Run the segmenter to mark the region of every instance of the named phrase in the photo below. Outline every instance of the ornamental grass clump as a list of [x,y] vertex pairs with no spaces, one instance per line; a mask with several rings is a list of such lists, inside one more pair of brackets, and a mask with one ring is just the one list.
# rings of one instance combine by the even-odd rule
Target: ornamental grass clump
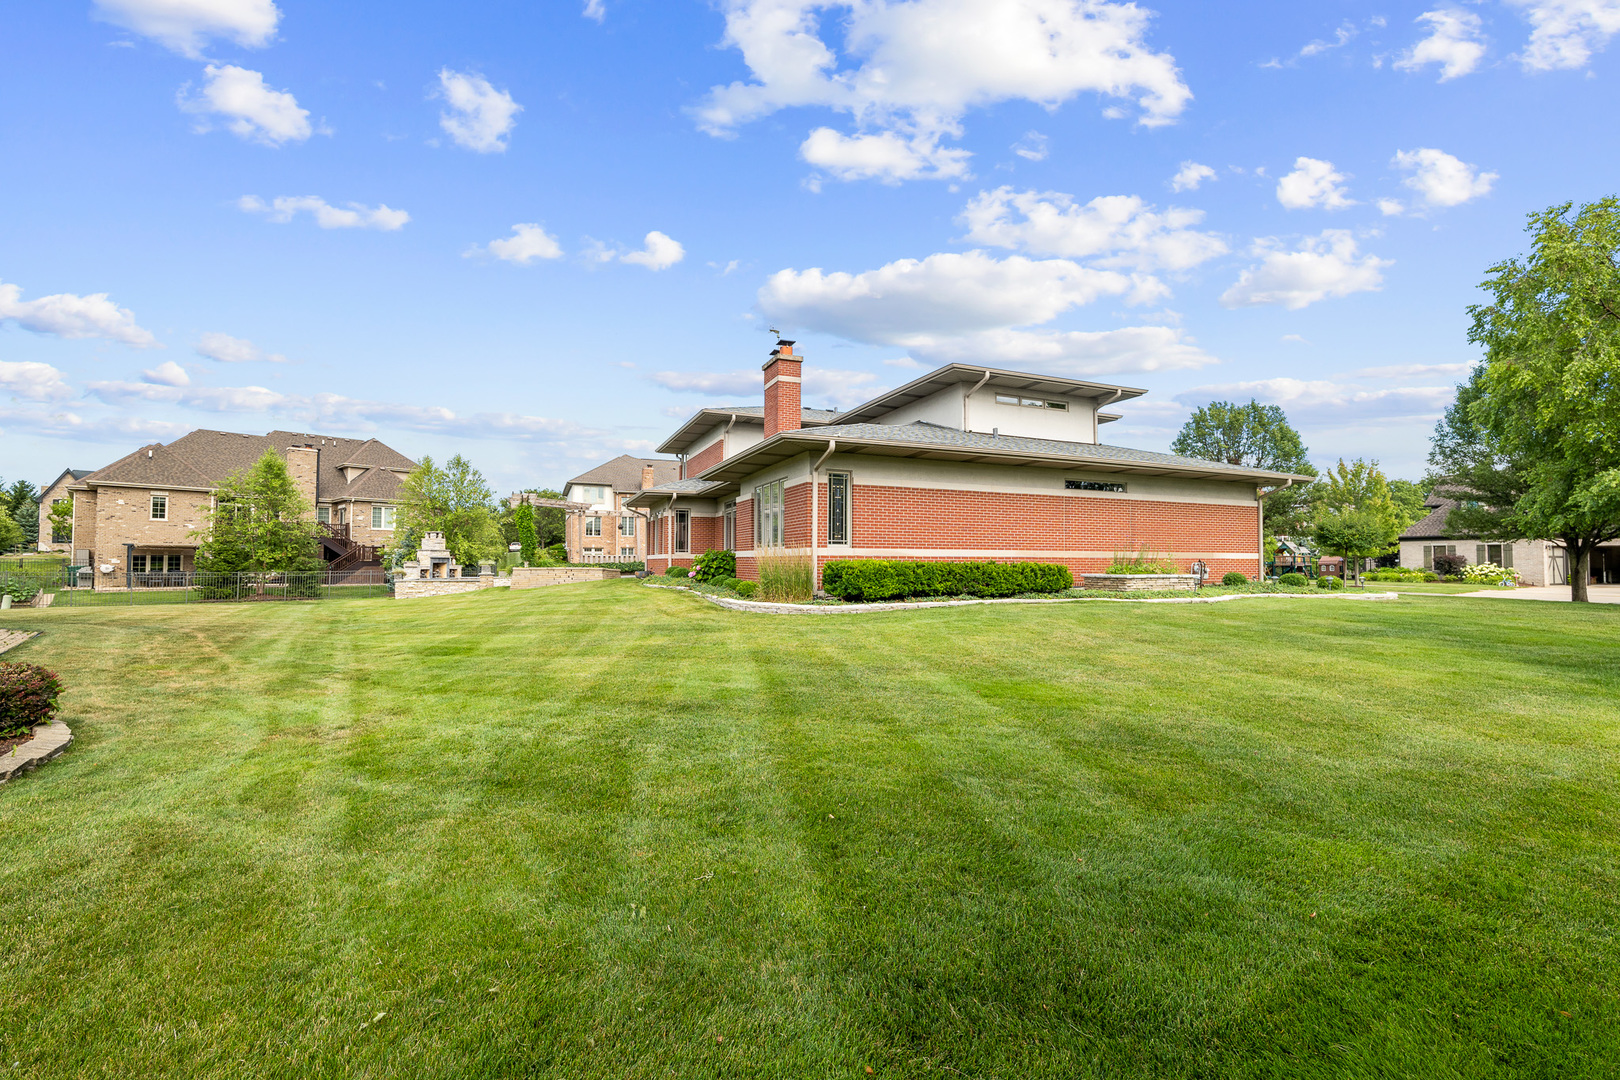
[[768,551],[757,557],[758,579],[757,599],[773,602],[807,603],[812,599],[814,591],[814,577],[809,555],[791,554],[785,551]]
[[1182,567],[1171,558],[1168,552],[1157,554],[1143,544],[1134,554],[1115,552],[1111,563],[1105,573],[1112,575],[1165,575],[1186,573]]
[[58,709],[58,700],[63,687],[56,673],[39,665],[0,662],[0,737],[27,734],[35,725],[51,723]]

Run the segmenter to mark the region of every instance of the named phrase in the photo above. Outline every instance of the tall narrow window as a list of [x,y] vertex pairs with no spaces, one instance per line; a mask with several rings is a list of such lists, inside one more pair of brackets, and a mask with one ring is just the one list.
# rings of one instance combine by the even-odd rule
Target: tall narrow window
[[830,473],[828,477],[828,543],[833,544],[846,544],[850,542],[850,528],[849,524],[851,479],[848,473]]
[[755,489],[755,539],[757,547],[777,547],[783,544],[783,525],[784,481],[777,481]]
[[675,528],[674,551],[680,553],[687,553],[690,549],[690,510],[676,510],[674,524]]
[[162,521],[168,518],[167,510],[168,496],[155,494],[151,496],[150,509],[150,519],[156,521]]
[[633,537],[636,533],[636,518],[632,515],[624,515],[620,517],[619,526],[619,535],[624,536]]
[[723,517],[723,545],[726,550],[735,550],[736,544],[736,504],[734,500],[725,505]]

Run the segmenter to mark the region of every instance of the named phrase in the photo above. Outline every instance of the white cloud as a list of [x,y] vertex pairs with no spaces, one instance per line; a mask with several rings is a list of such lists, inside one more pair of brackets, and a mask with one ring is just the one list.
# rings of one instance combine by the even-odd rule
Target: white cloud
[[410,221],[410,216],[406,211],[393,209],[383,204],[371,208],[356,202],[349,203],[346,208],[334,207],[318,196],[279,196],[267,204],[256,196],[245,196],[238,200],[238,207],[245,212],[266,214],[268,220],[277,223],[288,223],[300,212],[309,212],[322,229],[365,228],[383,231],[397,231]]
[[1405,212],[1405,206],[1400,200],[1386,197],[1378,199],[1376,203],[1377,207],[1384,216],[1397,216]]
[[1177,328],[1161,326],[1137,326],[1104,331],[1038,331],[1002,329],[948,337],[912,339],[910,351],[936,364],[955,362],[991,364],[1072,377],[1091,377],[1116,373],[1178,370],[1202,367],[1217,362]]
[[133,438],[145,440],[165,440],[182,435],[194,429],[196,425],[146,419],[123,414],[86,416],[74,411],[51,411],[31,408],[11,409],[0,407],[0,434],[8,434],[17,428],[42,437],[70,438],[77,442],[104,443],[126,442]]
[[1441,65],[1440,79],[1441,83],[1475,71],[1487,48],[1481,36],[1481,20],[1478,15],[1453,8],[1423,12],[1416,21],[1429,24],[1430,35],[1395,60],[1393,66],[1400,70],[1416,71],[1431,63]]
[[537,259],[556,259],[562,256],[563,252],[556,238],[544,230],[543,226],[537,223],[520,223],[514,225],[512,236],[491,241],[485,249],[475,245],[465,253],[469,256],[485,252],[497,258],[520,265],[527,265]]
[[440,72],[441,93],[450,110],[441,113],[440,124],[456,143],[468,149],[483,153],[504,152],[507,147],[506,137],[515,125],[515,115],[524,108],[515,102],[507,91],[498,91],[482,76],[470,73],[460,73],[444,67]]
[[1612,36],[1620,30],[1620,0],[1508,0],[1514,6],[1520,8],[1532,27],[1531,38],[1518,58],[1525,70],[1540,71],[1583,68],[1588,62],[1593,52],[1604,48]]
[[1334,210],[1356,205],[1343,185],[1348,177],[1336,171],[1330,162],[1302,156],[1296,159],[1294,170],[1280,179],[1277,185],[1276,194],[1280,204],[1289,209],[1320,208]]
[[1297,334],[1286,334],[1281,337],[1281,342],[1288,343],[1310,345],[1311,343],[1301,335]]
[[300,107],[291,92],[273,90],[267,86],[261,73],[232,65],[209,64],[204,68],[205,83],[197,95],[189,95],[189,84],[182,88],[177,98],[181,109],[200,116],[197,131],[206,133],[211,127],[210,116],[224,117],[225,126],[239,137],[271,146],[308,139],[313,131],[308,111]]
[[1174,395],[1174,400],[1186,406],[1199,406],[1214,400],[1246,400],[1251,398],[1281,406],[1292,420],[1340,422],[1358,420],[1437,417],[1454,398],[1455,387],[1409,387],[1373,390],[1329,380],[1305,380],[1284,377],[1278,378],[1202,386]]
[[[802,152],[817,155],[833,175],[885,179],[958,175],[965,168],[966,152],[941,150],[937,140],[960,135],[960,120],[970,109],[1021,99],[1054,109],[1077,94],[1088,91],[1137,102],[1141,124],[1152,126],[1172,122],[1192,97],[1169,53],[1154,52],[1145,42],[1150,13],[1134,4],[1088,0],[722,0],[727,25],[723,45],[739,49],[755,80],[714,87],[693,113],[701,129],[716,135],[731,136],[739,126],[787,107],[825,107],[851,115],[860,131],[844,143],[817,132]],[[822,22],[848,11],[842,22],[843,55],[820,36]],[[895,136],[881,143],[863,142],[875,132]]]
[[184,387],[189,386],[191,382],[190,377],[186,370],[174,361],[166,361],[156,368],[143,371],[141,376],[145,382],[152,384],[173,387]]
[[846,136],[830,128],[815,129],[800,147],[801,159],[841,180],[877,179],[889,185],[912,179],[949,179],[966,176],[969,151],[939,147],[938,134],[926,133],[906,137],[892,131]]
[[1299,50],[1298,57],[1307,58],[1344,46],[1357,35],[1357,30],[1350,22],[1344,22],[1335,32],[1332,42],[1320,39],[1313,40]]
[[618,255],[619,261],[643,266],[654,271],[664,270],[683,260],[685,256],[685,249],[680,243],[660,231],[655,230],[648,233],[644,239],[644,245],[641,250]]
[[600,23],[604,21],[605,17],[604,0],[586,0],[582,13],[583,17],[592,19]]
[[1354,377],[1374,379],[1410,378],[1421,375],[1441,375],[1454,376],[1470,370],[1474,365],[1470,363],[1450,363],[1448,364],[1403,364],[1359,369],[1351,373]]
[[1093,259],[1100,267],[1184,271],[1227,252],[1227,245],[1217,236],[1189,228],[1203,220],[1203,211],[1171,208],[1160,213],[1137,196],[1102,196],[1080,205],[1069,195],[1056,192],[1017,192],[1007,186],[981,193],[969,202],[959,220],[968,226],[967,238],[975,243],[1025,251],[1030,254]]
[[102,338],[141,348],[160,347],[152,333],[136,324],[134,313],[110,301],[106,293],[86,295],[55,294],[28,301],[22,301],[20,286],[0,282],[0,324],[10,319],[26,330],[67,339]]
[[264,47],[273,39],[280,14],[272,0],[93,0],[96,17],[157,41],[172,50],[192,58],[199,58],[203,45],[212,38],[225,39],[244,47]]
[[1123,296],[1136,290],[1139,283],[1121,273],[1088,268],[1067,260],[1033,260],[1016,255],[1001,261],[979,250],[965,253],[938,253],[921,260],[907,258],[864,273],[782,270],[771,276],[759,292],[759,305],[765,316],[855,341],[902,346],[940,336],[1044,323],[1073,308],[1106,296]]
[[1438,149],[1421,148],[1416,150],[1398,152],[1391,163],[1396,167],[1412,174],[1403,181],[1404,185],[1418,193],[1429,207],[1449,207],[1459,205],[1488,193],[1499,174],[1479,172],[1476,167]]
[[68,386],[61,371],[48,364],[37,362],[16,362],[0,361],[0,394],[25,401],[40,402],[65,399],[74,396],[74,391]]
[[203,357],[224,363],[237,363],[260,362],[283,363],[289,362],[284,355],[267,353],[248,340],[236,338],[223,333],[209,332],[202,335],[195,347],[195,352]]
[[[889,388],[878,384],[878,376],[872,373],[810,365],[805,368],[801,399],[806,407],[818,407],[823,404],[844,408],[859,404]],[[649,374],[648,380],[667,390],[719,398],[757,400],[763,396],[762,372],[756,369],[725,372],[685,372],[665,371]],[[676,406],[678,414],[684,417],[689,411]]]
[[911,369],[921,369],[925,367],[922,363],[908,356],[881,361],[886,366],[888,366]]
[[1015,144],[1011,148],[1015,154],[1031,161],[1042,161],[1049,155],[1049,140],[1047,136],[1036,131],[1029,131]]
[[1296,251],[1285,250],[1275,238],[1257,241],[1251,252],[1262,260],[1259,264],[1243,271],[1238,281],[1219,297],[1223,306],[1230,307],[1277,304],[1293,311],[1323,299],[1344,297],[1357,292],[1376,291],[1382,287],[1382,268],[1393,264],[1369,254],[1360,255],[1355,237],[1347,230],[1326,230],[1318,237],[1305,237]]
[[1217,174],[1212,167],[1188,160],[1182,163],[1180,168],[1170,182],[1171,191],[1179,192],[1197,189],[1204,180],[1216,180]]

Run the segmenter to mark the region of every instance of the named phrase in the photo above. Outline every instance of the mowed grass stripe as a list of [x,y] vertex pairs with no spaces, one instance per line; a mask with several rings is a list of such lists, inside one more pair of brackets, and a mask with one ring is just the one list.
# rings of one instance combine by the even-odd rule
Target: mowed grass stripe
[[25,917],[0,924],[0,1053],[19,1075],[670,1076],[960,1075],[991,1076],[1602,1075],[1616,1048],[1615,614],[1607,610],[1418,597],[1395,603],[995,607],[868,616],[769,618],[722,611],[684,594],[625,582],[399,603],[372,601],[15,612],[11,624],[48,631],[14,656],[62,667],[79,744],[64,758],[0,791],[0,900]]

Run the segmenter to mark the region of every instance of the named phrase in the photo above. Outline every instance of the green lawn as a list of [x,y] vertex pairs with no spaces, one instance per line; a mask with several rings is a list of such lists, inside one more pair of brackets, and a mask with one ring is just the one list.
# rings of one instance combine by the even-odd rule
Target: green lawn
[[1408,597],[1394,602],[1249,600],[1217,605],[1035,604],[824,617],[744,615],[629,581],[426,600],[10,611],[3,625],[45,632],[9,655],[62,670],[76,746],[0,795],[0,1077],[1489,1077],[1613,1076],[1620,1056],[1620,665],[1620,608]]

